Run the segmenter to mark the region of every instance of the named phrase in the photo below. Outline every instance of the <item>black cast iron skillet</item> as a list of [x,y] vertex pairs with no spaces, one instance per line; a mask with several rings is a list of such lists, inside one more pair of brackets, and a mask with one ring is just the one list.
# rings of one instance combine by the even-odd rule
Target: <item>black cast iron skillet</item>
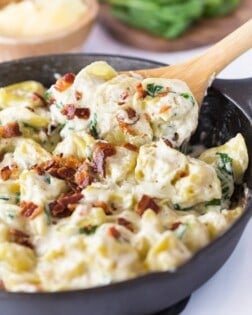
[[[153,314],[161,311],[183,299],[209,279],[226,261],[234,249],[252,213],[251,190],[249,190],[248,202],[244,213],[236,223],[224,234],[198,253],[188,262],[173,273],[168,272],[154,273],[131,280],[102,287],[67,292],[51,293],[0,293],[0,315],[72,315],[77,314],[100,315],[144,315]],[[242,80],[216,80],[210,89],[201,110],[199,126],[192,142],[196,143],[200,141],[209,146],[222,143],[235,136],[237,132],[241,132],[246,140],[251,162],[252,160],[252,78]],[[38,80],[48,87],[55,82],[55,73],[77,72],[86,65],[96,60],[106,60],[114,67],[119,70],[137,69],[155,67],[161,65],[147,60],[105,55],[69,55],[69,54],[31,58],[0,64],[0,86],[24,80],[31,79]],[[247,187],[252,190],[252,169],[250,163],[246,176]],[[203,130],[205,135],[204,139],[199,140]]]

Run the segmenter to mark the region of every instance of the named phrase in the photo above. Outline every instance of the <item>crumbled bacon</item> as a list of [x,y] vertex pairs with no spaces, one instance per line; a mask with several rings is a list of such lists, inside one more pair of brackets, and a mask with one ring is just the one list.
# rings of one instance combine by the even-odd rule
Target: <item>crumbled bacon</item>
[[56,170],[53,169],[51,173],[52,173],[52,175],[61,179],[67,180],[71,180],[72,179],[74,175],[76,170],[75,169],[70,167],[63,166],[61,167],[60,167]]
[[112,156],[115,154],[116,154],[116,150],[114,146],[112,144],[103,142],[97,142],[95,145],[93,153],[93,157],[94,167],[97,172],[102,176],[105,177],[106,175],[106,171],[105,167],[106,165],[106,161],[107,157]]
[[3,167],[0,171],[0,173],[2,180],[6,181],[7,180],[11,177],[11,170],[9,166],[7,166]]
[[75,115],[79,118],[85,119],[89,119],[90,115],[90,109],[88,108],[76,108],[75,113]]
[[167,105],[163,106],[162,106],[159,111],[160,114],[162,114],[170,110],[171,106]]
[[92,175],[91,176],[91,171],[89,165],[85,162],[83,162],[79,167],[76,172],[74,176],[75,182],[78,186],[82,189],[86,187],[92,183],[94,179]]
[[129,107],[128,107],[124,110],[127,112],[129,120],[130,119],[132,119],[136,117],[137,116],[136,112],[133,108]]
[[59,91],[60,92],[62,92],[69,88],[73,83],[75,78],[75,74],[71,73],[68,73],[66,74],[56,81],[55,85],[55,89]]
[[83,97],[83,93],[79,91],[76,90],[74,94],[75,96],[76,101],[78,101],[82,99]]
[[123,226],[129,230],[132,231],[134,231],[133,225],[132,222],[131,222],[126,219],[121,217],[122,218],[118,218],[118,224]]
[[42,212],[42,208],[41,207],[37,205],[32,202],[27,201],[23,201],[20,203],[21,213],[22,215],[28,218],[33,219]]
[[119,123],[121,122],[128,125],[132,125],[136,123],[139,119],[140,117],[133,108],[129,107],[126,108],[118,113],[117,112],[116,118]]
[[65,105],[61,110],[61,113],[66,116],[68,120],[72,120],[73,119],[75,115],[76,107],[74,104],[69,104]]
[[132,126],[124,122],[119,120],[118,122],[119,126],[122,130],[124,132],[129,134],[133,136],[136,136],[137,134],[137,133],[133,128],[132,130]]
[[43,175],[47,173],[57,178],[65,180],[70,190],[77,192],[84,188],[92,183],[94,179],[92,167],[88,163],[73,157],[67,157],[57,156],[53,158],[53,159],[34,166],[33,169],[36,170],[39,175]]
[[125,145],[124,143],[124,147],[129,150],[131,151],[138,152],[138,147],[130,143],[126,143]]
[[121,234],[114,226],[113,226],[111,226],[108,230],[108,234],[118,240],[119,238],[120,240]]
[[74,157],[66,157],[56,156],[51,160],[47,161],[35,166],[34,169],[41,175],[45,174],[45,172],[47,172],[51,175],[60,179],[68,180],[72,180],[74,179],[74,175],[78,168],[81,164],[81,161]]
[[29,239],[29,235],[17,229],[12,228],[9,230],[11,242],[14,242],[20,245],[28,247],[32,249],[33,249],[33,245],[31,243]]
[[129,95],[127,91],[123,92],[120,96],[120,101],[119,99],[118,105],[122,105],[125,104],[126,99]]
[[111,212],[109,208],[108,204],[104,203],[106,202],[100,201],[96,201],[91,205],[94,207],[98,207],[103,209],[106,215],[107,213],[107,215],[111,214]]
[[7,166],[3,167],[0,171],[0,175],[2,179],[3,180],[5,181],[11,178],[12,177],[16,178],[18,175],[18,166],[15,164],[10,165],[12,166]]
[[168,95],[170,91],[170,90],[167,86],[163,92],[158,92],[158,97],[164,97]]
[[90,116],[90,109],[88,108],[75,108],[77,107],[73,104],[67,104],[62,108],[61,113],[66,116],[67,116],[67,119],[70,120],[74,119],[75,116],[82,119],[88,119]]
[[[54,201],[49,204],[49,208],[51,212],[52,216],[59,218],[70,216],[72,212],[76,207],[77,206],[77,202],[83,198],[83,195],[80,193],[73,193],[69,194],[64,194],[60,195],[58,199]],[[74,208],[73,206],[74,204]]]
[[147,93],[148,92],[144,90],[142,83],[139,83],[136,87],[136,88],[139,98],[143,98],[146,97]]
[[33,92],[32,97],[32,98],[34,102],[41,101],[39,102],[43,104],[43,106],[47,106],[47,103],[44,97],[38,93],[37,92]]
[[156,203],[151,197],[147,195],[143,195],[141,199],[138,203],[137,205],[136,212],[141,216],[142,216],[144,212],[148,209],[152,209],[154,212],[158,213],[160,208]]
[[12,122],[0,127],[0,137],[5,138],[10,138],[14,137],[21,136],[21,130],[20,132],[19,124],[16,122]]
[[168,146],[168,147],[173,148],[173,144],[172,143],[169,139],[165,138],[163,138],[164,143]]
[[174,222],[171,227],[172,232],[173,231],[177,229],[182,223],[180,222]]

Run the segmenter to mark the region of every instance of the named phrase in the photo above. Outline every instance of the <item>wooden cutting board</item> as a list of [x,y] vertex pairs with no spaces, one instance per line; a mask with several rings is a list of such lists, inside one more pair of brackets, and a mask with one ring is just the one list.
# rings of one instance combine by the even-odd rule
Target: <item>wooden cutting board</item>
[[105,5],[101,5],[100,15],[100,19],[104,25],[116,39],[126,44],[145,50],[164,52],[165,51],[173,51],[186,50],[198,47],[215,43],[224,37],[252,17],[252,0],[242,0],[240,7],[232,14],[224,17],[208,19],[204,19],[197,23],[180,38],[173,40],[168,40],[154,36],[144,31],[127,26],[112,16],[109,11],[109,7]]

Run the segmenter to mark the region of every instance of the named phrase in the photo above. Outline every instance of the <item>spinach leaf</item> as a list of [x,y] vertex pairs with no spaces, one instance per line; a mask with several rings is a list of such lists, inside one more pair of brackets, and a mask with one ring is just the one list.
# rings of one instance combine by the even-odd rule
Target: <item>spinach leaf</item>
[[51,223],[51,216],[50,212],[49,207],[47,204],[44,208],[44,212],[46,216],[47,221],[47,225],[50,225]]
[[206,208],[208,206],[220,206],[221,204],[221,199],[212,199],[212,200],[206,203],[205,204]]
[[98,136],[97,125],[97,115],[96,112],[93,116],[92,120],[90,122],[89,126],[88,126],[90,134],[96,139],[97,139],[99,135]]
[[49,174],[45,174],[44,177],[45,184],[46,183],[50,185],[51,183],[51,176]]
[[9,201],[11,199],[9,197],[1,196],[0,195],[0,200]]
[[152,96],[150,97],[154,97],[158,96],[158,94],[164,91],[164,87],[159,85],[155,85],[154,83],[149,83],[151,84],[147,84],[147,95]]
[[228,154],[224,153],[217,152],[216,154],[217,158],[217,161],[215,166],[217,175],[221,183],[222,195],[221,205],[222,209],[228,207],[230,203],[230,199],[233,193],[234,189],[234,180],[233,176],[232,159]]
[[191,210],[194,208],[192,207],[183,208],[178,204],[174,204],[173,206],[175,210],[180,211],[186,211]]
[[195,104],[195,101],[193,97],[190,93],[181,93],[180,95],[186,99],[190,100],[190,101],[194,107]]
[[87,226],[79,228],[79,233],[82,234],[90,235],[95,233],[97,228],[99,227],[95,225],[87,225]]

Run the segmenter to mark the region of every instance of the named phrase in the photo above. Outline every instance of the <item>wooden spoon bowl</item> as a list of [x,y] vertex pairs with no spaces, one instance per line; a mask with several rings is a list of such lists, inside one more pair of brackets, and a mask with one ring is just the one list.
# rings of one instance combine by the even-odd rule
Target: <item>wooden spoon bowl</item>
[[251,19],[235,31],[213,46],[204,53],[197,57],[180,64],[158,68],[139,70],[134,70],[134,72],[146,77],[159,77],[180,79],[186,82],[190,88],[199,104],[200,105],[206,93],[207,89],[211,84],[216,75],[234,60],[248,50],[252,48],[252,19]]

